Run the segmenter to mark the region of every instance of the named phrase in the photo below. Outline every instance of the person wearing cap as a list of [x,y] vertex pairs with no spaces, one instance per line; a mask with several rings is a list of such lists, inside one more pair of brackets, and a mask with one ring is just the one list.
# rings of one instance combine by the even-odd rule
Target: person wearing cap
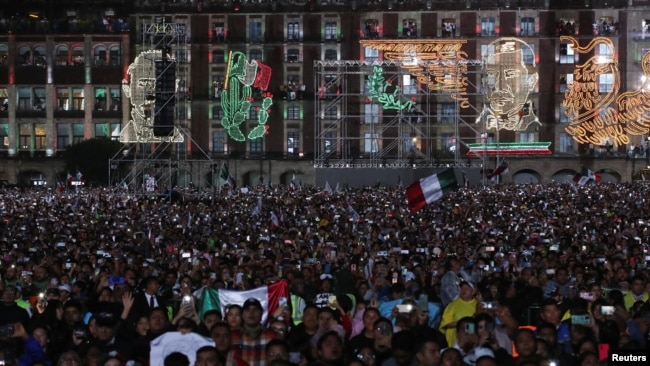
[[69,298],[71,291],[71,286],[68,284],[62,284],[58,286],[59,294],[59,298],[61,302],[65,304],[69,299]]
[[445,309],[441,319],[440,330],[444,333],[448,343],[448,345],[453,345],[457,342],[456,335],[456,325],[459,320],[465,317],[470,317],[474,315],[476,311],[477,299],[476,301],[474,286],[470,282],[464,281],[460,281],[460,294],[458,298],[450,303]]
[[233,348],[240,350],[240,358],[252,366],[266,366],[266,345],[272,340],[276,338],[276,333],[269,329],[265,329],[261,323],[262,317],[264,310],[260,301],[254,298],[250,298],[244,302],[242,309],[242,318],[243,322],[241,330],[236,330],[232,332],[232,340]]

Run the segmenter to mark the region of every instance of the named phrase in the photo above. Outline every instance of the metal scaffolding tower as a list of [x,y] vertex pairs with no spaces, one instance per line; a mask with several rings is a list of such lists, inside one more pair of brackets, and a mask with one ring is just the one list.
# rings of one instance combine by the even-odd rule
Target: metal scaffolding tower
[[[157,16],[149,23],[140,23],[138,37],[142,43],[136,49],[137,56],[128,69],[129,79],[124,82],[123,89],[131,104],[131,118],[120,133],[120,141],[127,146],[110,160],[109,184],[119,191],[131,194],[151,194],[160,191],[192,187],[214,189],[219,180],[218,170],[211,158],[192,138],[189,118],[191,98],[189,84],[189,74],[190,36],[187,24],[173,21],[172,16]],[[161,78],[176,75],[173,90],[159,90],[165,84]],[[173,118],[159,118],[163,112],[163,108],[173,109]],[[161,66],[161,60],[167,68],[172,67],[176,69],[169,73]],[[170,132],[161,134],[161,130]],[[166,99],[161,101],[161,96]]]
[[[480,117],[485,101],[481,60],[424,60],[415,64],[404,61],[316,61],[314,65],[315,101],[314,168],[389,167],[400,168],[454,166],[485,166],[484,158],[473,161],[466,157],[467,144],[479,141],[486,132]],[[380,70],[384,87],[379,90],[381,97],[375,97],[378,91],[372,84]],[[435,90],[427,85],[427,80],[435,80],[444,87]],[[445,83],[449,80],[457,80],[459,84]]]

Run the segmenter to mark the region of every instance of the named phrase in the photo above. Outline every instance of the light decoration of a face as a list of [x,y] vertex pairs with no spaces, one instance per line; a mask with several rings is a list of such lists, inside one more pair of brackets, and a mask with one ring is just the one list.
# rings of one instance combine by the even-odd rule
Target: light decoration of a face
[[125,143],[144,143],[167,142],[184,142],[184,136],[178,127],[174,127],[174,131],[172,135],[168,136],[154,136],[153,130],[156,76],[155,60],[160,60],[162,57],[162,50],[148,50],[140,53],[128,68],[128,79],[123,80],[122,90],[125,96],[130,99],[131,109],[131,119],[120,133],[119,141]]
[[[486,120],[477,119],[477,123],[485,122],[487,130],[499,130],[524,131],[532,124],[540,124],[529,96],[536,86],[538,79],[535,62],[535,56],[530,45],[516,38],[504,37],[496,40],[487,46],[483,55],[484,69],[483,86],[487,101],[487,106],[482,115]],[[528,65],[525,60],[526,52],[530,58]]]

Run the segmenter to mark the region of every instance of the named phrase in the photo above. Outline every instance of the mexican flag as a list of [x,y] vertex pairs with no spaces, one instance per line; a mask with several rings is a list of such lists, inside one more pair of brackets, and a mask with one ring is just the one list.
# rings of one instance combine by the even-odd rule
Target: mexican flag
[[409,186],[406,190],[407,198],[409,207],[412,212],[415,212],[425,207],[429,204],[441,198],[446,193],[455,189],[458,185],[453,169],[448,169],[424,178],[420,179]]
[[578,184],[578,185],[582,186],[586,184],[590,181],[592,180],[596,182],[597,182],[601,181],[602,177],[598,174],[589,169],[584,168],[581,174],[576,174],[573,178],[574,183]]
[[279,301],[282,296],[289,300],[289,291],[287,282],[283,280],[275,283],[249,290],[241,291],[235,290],[215,289],[207,287],[203,290],[200,303],[199,312],[200,319],[203,319],[203,314],[209,310],[217,309],[225,316],[227,306],[235,304],[242,306],[247,299],[254,298],[260,301],[264,310],[262,318],[262,323],[266,323],[268,316],[276,311],[279,305]]

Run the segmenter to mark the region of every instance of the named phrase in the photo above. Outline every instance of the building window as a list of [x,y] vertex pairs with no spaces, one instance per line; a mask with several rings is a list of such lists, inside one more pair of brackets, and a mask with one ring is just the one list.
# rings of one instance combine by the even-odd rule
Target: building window
[[365,104],[364,107],[364,123],[369,124],[377,124],[378,122],[379,110],[379,105],[377,104],[371,103],[373,104]]
[[222,105],[216,105],[212,106],[212,119],[216,119],[216,120],[220,121],[222,120],[224,116],[224,112],[222,107],[220,106]]
[[441,111],[440,122],[444,124],[451,124],[455,123],[456,118],[456,108],[455,103],[442,103],[441,107]]
[[34,149],[37,150],[45,150],[46,148],[46,125],[44,124],[35,124],[34,129]]
[[567,74],[563,74],[560,78],[560,87],[559,92],[561,93],[565,93],[567,89],[568,86],[572,85],[573,81],[573,73],[569,73]]
[[189,62],[189,58],[187,53],[185,50],[181,49],[177,49],[176,51],[175,49],[175,55],[176,59],[179,64],[186,64]]
[[299,22],[295,21],[293,22],[289,22],[287,25],[287,40],[292,41],[298,41],[300,38],[300,26]]
[[287,74],[287,84],[289,85],[298,86],[301,84],[300,79],[300,75],[296,74]]
[[574,140],[572,136],[565,132],[561,132],[560,135],[560,147],[559,145],[560,152],[565,153],[570,153],[574,151]]
[[405,37],[417,37],[418,33],[417,28],[417,24],[415,20],[416,19],[405,19],[404,21],[403,19],[402,36]]
[[253,48],[249,50],[249,60],[260,60],[260,62],[263,58],[263,53],[262,49],[257,48]]
[[287,52],[286,61],[292,63],[296,62],[300,62],[300,49],[296,48],[291,48],[287,50]]
[[31,88],[23,87],[17,89],[17,105],[16,109],[19,111],[27,111],[32,110],[32,105],[31,100],[32,92]]
[[416,94],[417,92],[417,79],[408,73],[407,75],[403,75],[402,79],[402,90],[403,94]]
[[84,110],[84,92],[83,88],[57,88],[57,106],[58,110],[65,111],[80,111]]
[[533,65],[535,64],[534,45],[535,44],[529,44],[529,46],[530,47],[522,46],[522,53],[523,63],[527,65]]
[[84,127],[83,123],[73,123],[72,126],[73,133],[72,138],[72,143],[75,144],[83,141],[85,136],[84,131]]
[[335,153],[337,150],[337,133],[334,131],[329,131],[325,133],[324,140],[324,152],[327,154]]
[[250,21],[249,24],[249,39],[251,43],[260,43],[263,41],[262,32],[262,25],[261,21]]
[[411,136],[411,133],[404,133],[402,134],[403,148],[404,152],[410,152],[414,149],[416,148],[415,143],[415,138]]
[[494,36],[496,35],[495,28],[495,18],[493,17],[483,17],[485,18],[481,18],[481,35],[484,36]]
[[609,73],[605,74],[601,74],[597,77],[599,78],[598,85],[598,89],[599,93],[607,93],[611,91],[613,86],[614,76],[613,74]]
[[[99,45],[94,48],[94,66],[102,66],[106,65],[107,51],[106,47],[102,45]],[[57,64],[59,64],[59,58],[57,54]]]
[[520,142],[525,143],[536,142],[536,136],[535,132],[521,132],[520,135]]
[[523,36],[534,36],[535,34],[535,19],[532,17],[523,17],[521,18],[520,31],[520,35]]
[[220,154],[227,153],[226,144],[226,132],[224,131],[218,130],[220,131],[213,131],[212,134],[212,151],[215,153]]
[[0,65],[5,65],[7,64],[8,56],[8,47],[6,44],[2,44],[1,46],[0,44]]
[[287,133],[287,154],[292,155],[298,155],[300,150],[300,145],[299,132],[294,131],[290,131],[288,132]]
[[23,45],[18,48],[18,52],[17,63],[20,66],[31,66],[32,64],[32,54],[31,49],[28,45]]
[[377,38],[379,35],[379,24],[378,20],[374,19],[367,19],[362,22],[362,34],[364,38]]
[[110,88],[110,92],[111,100],[110,110],[117,111],[121,110],[121,89],[119,88]]
[[367,153],[377,153],[379,150],[379,135],[376,133],[365,133],[364,136],[364,152]]
[[212,42],[215,43],[220,43],[225,41],[226,37],[226,33],[224,25],[224,22],[215,22],[213,23],[212,32]]
[[84,89],[82,88],[73,88],[72,91],[72,110],[79,111],[83,111],[84,109]]
[[291,106],[287,107],[287,119],[292,120],[296,120],[300,119],[300,107],[298,106]]
[[225,54],[224,50],[213,50],[212,53],[212,63],[215,64],[224,63],[225,61]]
[[338,31],[337,22],[335,21],[328,21],[326,22],[325,23],[325,40],[338,40]]
[[71,51],[72,61],[73,65],[78,66],[84,65],[84,56],[83,47],[80,45],[76,45],[72,47]]
[[444,18],[446,19],[442,19],[442,36],[445,37],[454,37],[456,32],[456,22],[454,18]]
[[445,150],[451,152],[455,152],[456,148],[456,139],[454,134],[452,133],[441,133],[440,138],[441,136],[441,149],[439,150]]
[[599,43],[596,51],[597,53],[597,63],[602,64],[611,63],[614,61],[613,54],[613,49],[606,44],[600,44]]
[[379,57],[379,50],[368,47],[364,47],[364,60],[369,61],[378,61]]
[[263,141],[262,137],[257,139],[251,139],[249,145],[250,153],[253,154],[261,154],[263,151]]
[[31,150],[32,146],[31,135],[31,124],[25,123],[21,123],[23,124],[19,124],[19,148],[22,150]]
[[566,123],[570,122],[563,104],[560,102],[557,107],[559,116],[558,121],[560,123]]
[[338,53],[336,49],[326,49],[325,51],[324,58],[325,60],[330,61],[334,61],[338,60]]
[[101,138],[115,140],[119,140],[121,125],[118,123],[96,123],[95,126],[95,131],[94,138]]
[[257,120],[258,116],[258,113],[259,105],[252,105],[250,109],[249,110],[248,119],[251,120]]
[[121,57],[121,48],[119,45],[115,45],[110,47],[109,52],[109,62],[110,66],[118,66],[122,64]]
[[0,124],[0,148],[4,150],[9,148],[9,140],[8,136],[9,128],[9,124],[4,123],[6,124]]
[[[57,45],[55,51],[55,64],[60,66],[64,66],[68,64],[68,54],[69,50],[67,45]],[[101,46],[97,46],[95,52],[97,53],[99,48],[100,49],[104,48],[104,56],[105,54],[105,47]]]
[[98,87],[100,88],[95,88],[94,92],[95,96],[95,101],[94,110],[100,111],[104,111],[107,110],[107,104],[108,106],[106,88],[102,87]]
[[331,105],[327,107],[324,112],[324,118],[328,120],[336,120],[338,115],[338,110],[337,106],[333,105]]
[[57,127],[57,149],[65,149],[69,144],[70,146],[69,131],[69,125],[67,124],[58,124]]
[[575,52],[573,49],[571,44],[560,44],[560,64],[572,64],[576,61],[575,60],[574,56]]

